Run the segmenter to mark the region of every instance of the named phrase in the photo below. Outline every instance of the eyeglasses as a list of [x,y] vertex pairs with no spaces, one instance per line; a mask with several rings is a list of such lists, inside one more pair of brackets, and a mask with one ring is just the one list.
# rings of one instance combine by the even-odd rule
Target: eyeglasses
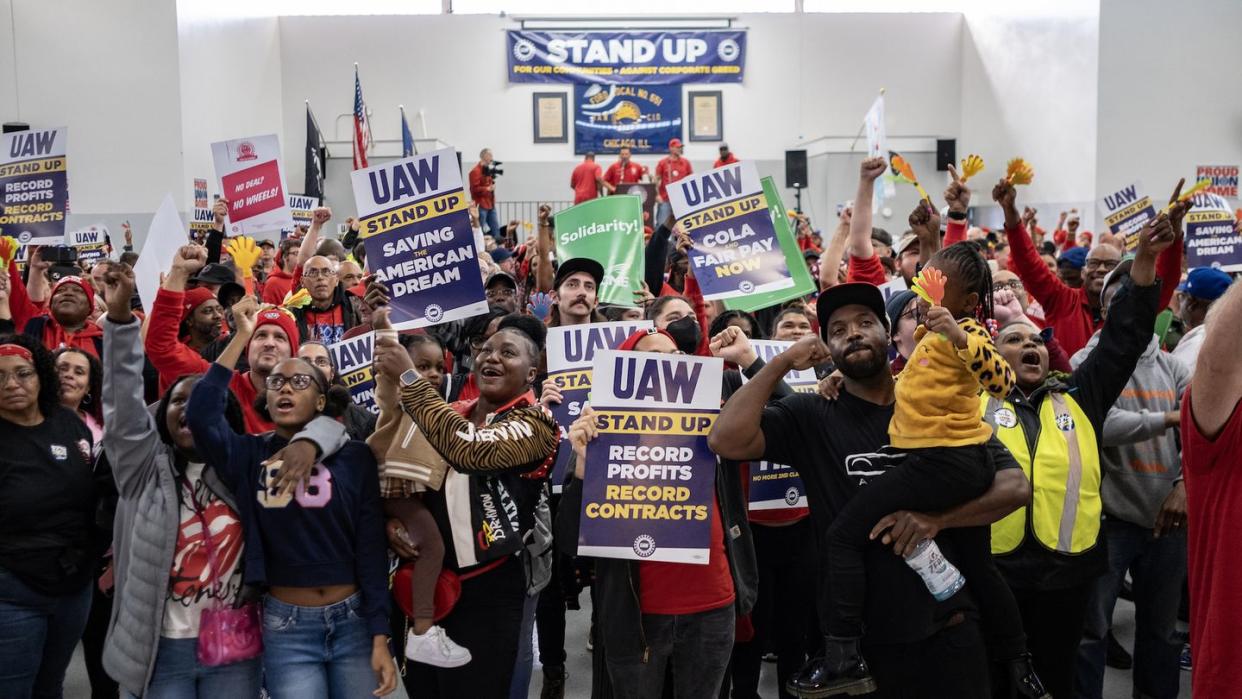
[[329,368],[331,365],[331,360],[327,357],[316,357],[314,358],[310,358],[309,360],[314,366],[324,368]]
[[516,290],[506,287],[501,288],[494,288],[486,290],[485,295],[486,299],[496,299],[511,298],[516,296]]
[[266,378],[265,383],[267,389],[273,391],[279,391],[288,383],[292,386],[294,390],[300,391],[305,390],[311,386],[315,381],[311,375],[299,373],[289,377],[279,374],[271,374]]
[[8,384],[10,379],[16,379],[19,384],[29,384],[37,378],[37,373],[34,369],[24,368],[18,370],[11,374],[6,372],[0,372],[0,386],[4,386]]
[[1016,292],[1021,290],[1025,287],[1020,280],[1015,279],[1005,282],[993,282],[993,293],[1004,290],[1008,290]]
[[923,323],[926,318],[920,307],[917,305],[912,308],[900,314],[898,319],[905,318],[911,318],[918,324]]
[[304,270],[302,276],[309,279],[328,278],[336,275],[336,272],[330,269],[311,269],[307,270]]
[[1089,270],[1100,268],[1102,268],[1106,271],[1110,271],[1119,266],[1120,262],[1119,260],[1115,260],[1094,258],[1088,258],[1085,263],[1085,268]]

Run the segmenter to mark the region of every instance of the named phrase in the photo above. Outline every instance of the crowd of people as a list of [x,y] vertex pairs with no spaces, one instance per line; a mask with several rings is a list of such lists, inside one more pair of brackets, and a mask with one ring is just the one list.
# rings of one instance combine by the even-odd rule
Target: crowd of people
[[[392,330],[388,286],[369,272],[356,221],[339,241],[323,234],[333,211],[316,207],[308,227],[248,252],[226,239],[227,200],[215,203],[213,230],[179,249],[152,299],[138,299],[129,244],[120,257],[77,266],[37,248],[0,278],[0,441],[16,451],[0,459],[0,697],[57,697],[79,640],[94,697],[351,697],[390,694],[402,681],[410,697],[527,697],[537,642],[543,699],[566,696],[566,621],[590,590],[591,697],[758,698],[763,657],[774,653],[779,696],[1101,698],[1105,664],[1132,664],[1134,697],[1176,698],[1182,669],[1193,669],[1195,699],[1235,696],[1241,683],[1242,561],[1228,534],[1242,507],[1242,482],[1233,472],[1242,444],[1242,369],[1235,346],[1242,320],[1242,286],[1217,268],[1184,269],[1183,220],[1193,203],[1174,191],[1167,208],[1127,240],[1083,230],[1077,212],[1064,212],[1050,233],[1003,178],[989,192],[1005,223],[996,232],[969,226],[973,192],[953,171],[941,202],[920,200],[899,237],[872,225],[872,192],[887,163],[864,159],[854,198],[825,237],[800,213],[792,222],[816,291],[751,314],[704,300],[688,258],[692,239],[675,223],[665,187],[693,172],[675,140],[655,171],[659,206],[646,245],[643,289],[629,305],[600,304],[601,260],[555,257],[551,210],[545,206],[525,239],[497,223],[491,151],[468,176],[488,312],[417,330]],[[653,322],[616,349],[724,358],[723,404],[707,442],[717,458],[706,565],[582,557],[576,548],[589,444],[601,432],[592,409],[559,426],[549,410],[565,398],[546,377],[546,328],[642,318]],[[328,346],[374,331],[375,414],[354,404]],[[805,486],[806,507],[748,509],[749,463],[760,460],[794,468]],[[570,178],[578,202],[648,176],[626,150],[605,172],[590,153]],[[961,574],[936,591],[909,563],[929,548]],[[1119,595],[1135,601],[1133,656],[1110,633]],[[944,296],[933,305],[910,289],[883,295],[879,286],[944,274]],[[790,370],[815,370],[819,390],[795,393],[784,381]],[[790,343],[765,363],[751,343],[765,338]],[[549,482],[559,449],[573,449],[564,482]],[[738,161],[725,145],[716,166]]]

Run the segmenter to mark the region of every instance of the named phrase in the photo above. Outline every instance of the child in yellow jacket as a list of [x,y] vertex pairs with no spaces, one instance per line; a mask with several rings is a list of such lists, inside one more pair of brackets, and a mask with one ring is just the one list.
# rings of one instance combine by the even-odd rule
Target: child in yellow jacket
[[[963,242],[941,250],[925,266],[923,279],[944,276],[943,295],[934,306],[921,302],[927,316],[915,334],[917,344],[895,385],[896,406],[889,427],[891,446],[907,453],[901,465],[861,488],[836,517],[828,532],[827,551],[830,600],[823,685],[828,694],[871,692],[876,686],[859,651],[866,586],[864,554],[872,527],[884,516],[902,510],[933,512],[953,508],[981,496],[990,486],[996,469],[987,445],[993,430],[981,419],[980,390],[1007,399],[1015,384],[1013,371],[996,349],[984,324],[991,316],[992,283],[989,265],[972,242]],[[1046,695],[1032,669],[1017,603],[991,558],[989,528],[977,527],[951,530],[956,562],[981,610],[991,656],[1005,664],[1018,696],[1038,699]],[[957,591],[954,586],[939,591],[945,600]]]

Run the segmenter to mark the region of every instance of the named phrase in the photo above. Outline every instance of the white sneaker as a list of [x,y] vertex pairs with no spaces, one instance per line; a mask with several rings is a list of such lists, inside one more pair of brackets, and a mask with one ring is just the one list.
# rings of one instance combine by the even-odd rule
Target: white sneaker
[[470,651],[454,642],[438,625],[432,625],[425,635],[416,635],[412,629],[408,631],[405,654],[408,659],[440,668],[454,668],[462,666],[470,662],[472,658]]

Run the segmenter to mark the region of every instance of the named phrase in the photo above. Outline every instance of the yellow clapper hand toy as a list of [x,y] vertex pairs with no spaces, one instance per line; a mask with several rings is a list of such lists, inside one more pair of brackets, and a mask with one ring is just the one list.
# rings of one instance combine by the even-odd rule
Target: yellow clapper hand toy
[[10,236],[5,236],[0,239],[0,263],[3,269],[7,269],[18,253],[21,247],[17,239]]
[[1007,168],[1007,173],[1006,178],[1010,184],[1017,185],[1025,185],[1030,184],[1033,180],[1034,173],[1030,165],[1022,158],[1014,158],[1009,161]]

